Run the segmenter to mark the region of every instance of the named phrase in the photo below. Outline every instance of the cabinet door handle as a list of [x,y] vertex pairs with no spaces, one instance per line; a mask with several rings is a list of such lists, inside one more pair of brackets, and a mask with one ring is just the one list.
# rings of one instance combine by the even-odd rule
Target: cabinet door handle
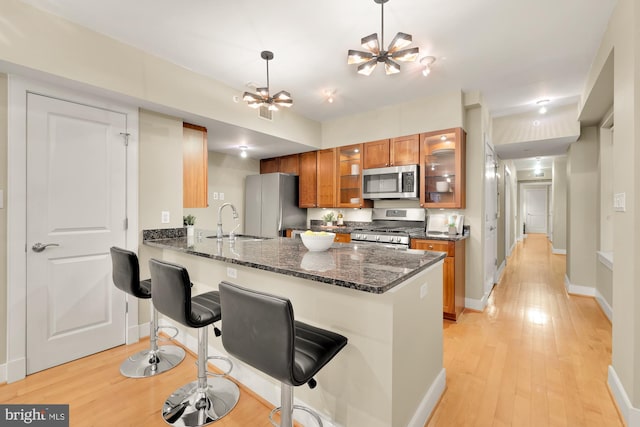
[[428,247],[429,249],[433,249],[434,248],[433,245],[429,245]]

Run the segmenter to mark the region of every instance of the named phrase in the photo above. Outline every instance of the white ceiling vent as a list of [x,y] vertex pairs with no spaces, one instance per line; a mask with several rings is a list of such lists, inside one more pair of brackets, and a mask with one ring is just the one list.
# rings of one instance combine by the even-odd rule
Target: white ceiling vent
[[260,106],[259,109],[259,116],[264,119],[271,121],[273,120],[273,111],[271,110],[266,106]]

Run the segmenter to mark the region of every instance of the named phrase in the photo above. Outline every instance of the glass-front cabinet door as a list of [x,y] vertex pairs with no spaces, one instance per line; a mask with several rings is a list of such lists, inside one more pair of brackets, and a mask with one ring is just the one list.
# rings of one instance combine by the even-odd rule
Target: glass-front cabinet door
[[363,144],[356,144],[348,146],[337,147],[337,178],[338,200],[338,207],[353,208],[370,207],[372,204],[370,200],[363,200],[362,195],[362,176]]
[[460,209],[465,208],[465,199],[466,139],[466,134],[462,128],[453,128],[440,131],[424,133],[420,135],[421,174],[423,179],[420,199],[422,208],[449,208]]

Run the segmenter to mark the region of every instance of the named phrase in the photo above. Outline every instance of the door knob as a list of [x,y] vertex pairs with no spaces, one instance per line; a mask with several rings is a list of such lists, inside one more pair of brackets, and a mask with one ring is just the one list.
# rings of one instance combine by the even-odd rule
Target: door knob
[[43,244],[38,242],[33,245],[32,248],[33,251],[39,253],[44,251],[47,247],[52,246],[59,246],[59,244],[53,243]]

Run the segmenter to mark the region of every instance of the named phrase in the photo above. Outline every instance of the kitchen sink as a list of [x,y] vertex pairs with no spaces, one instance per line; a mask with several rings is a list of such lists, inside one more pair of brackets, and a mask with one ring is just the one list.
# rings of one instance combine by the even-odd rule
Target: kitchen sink
[[[237,234],[235,235],[234,236],[234,240],[237,241],[260,241],[272,239],[268,237],[253,236],[251,235]],[[223,236],[223,240],[229,241],[230,239],[228,234],[224,234]],[[217,235],[210,235],[212,236],[207,236],[207,238],[212,239],[217,239]]]

